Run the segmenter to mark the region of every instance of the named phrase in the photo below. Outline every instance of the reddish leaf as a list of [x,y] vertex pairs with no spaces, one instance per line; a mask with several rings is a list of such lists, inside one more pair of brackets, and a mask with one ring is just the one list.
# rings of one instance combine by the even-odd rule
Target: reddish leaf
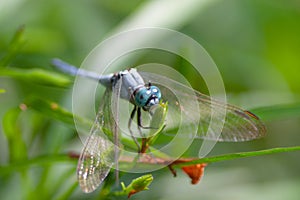
[[205,163],[201,163],[203,164],[198,164],[187,166],[185,166],[181,168],[191,179],[191,183],[193,184],[197,184],[200,180],[204,173],[204,168],[208,165]]

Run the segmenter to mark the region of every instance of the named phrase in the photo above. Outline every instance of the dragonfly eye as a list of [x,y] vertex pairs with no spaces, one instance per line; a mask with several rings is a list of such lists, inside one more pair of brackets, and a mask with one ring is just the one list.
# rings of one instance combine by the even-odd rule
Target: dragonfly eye
[[135,95],[135,104],[140,107],[146,107],[143,109],[149,110],[149,108],[153,105],[154,105],[158,104],[161,98],[161,93],[158,87],[154,86],[151,86],[148,88],[145,87],[138,90]]
[[161,93],[159,88],[155,86],[150,86],[149,90],[150,90],[152,95],[155,95],[160,101],[161,97]]
[[159,104],[159,99],[156,97],[152,98],[151,98],[149,102],[148,102],[146,106],[150,107],[154,105]]

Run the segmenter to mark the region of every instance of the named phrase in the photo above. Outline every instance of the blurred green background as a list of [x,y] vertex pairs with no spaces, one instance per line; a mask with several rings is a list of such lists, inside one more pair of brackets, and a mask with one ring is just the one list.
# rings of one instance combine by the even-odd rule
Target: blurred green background
[[[116,0],[43,1],[31,0],[0,0],[0,56],[1,60],[0,83],[0,111],[1,123],[0,146],[0,166],[0,199],[88,199],[99,198],[99,193],[83,194],[77,185],[75,176],[76,162],[64,157],[57,156],[71,151],[80,152],[82,145],[73,127],[58,117],[48,116],[46,110],[30,109],[22,112],[17,108],[32,95],[48,102],[56,102],[61,106],[71,111],[71,92],[72,82],[66,77],[53,74],[57,79],[53,80],[56,84],[51,84],[33,77],[24,78],[26,72],[20,70],[42,69],[50,72],[54,71],[50,64],[50,58],[59,57],[78,66],[92,49],[100,42],[112,35],[121,31],[144,26],[156,26],[174,29],[192,37],[204,47],[215,61],[222,75],[230,103],[249,109],[256,109],[266,124],[268,131],[267,137],[256,141],[241,143],[218,143],[211,154],[215,155],[224,153],[265,149],[274,147],[295,146],[300,145],[300,118],[299,114],[300,90],[299,74],[300,70],[300,0],[283,1],[265,0],[240,0],[199,1],[195,0],[181,1],[162,0],[150,1],[132,0],[128,1]],[[298,200],[300,196],[300,170],[299,151],[230,161],[211,164],[207,167],[204,177],[198,185],[191,185],[188,177],[180,172],[177,178],[173,178],[167,169],[154,172],[154,181],[150,186],[150,190],[134,195],[131,199],[233,199],[293,199]],[[183,61],[175,58],[170,63],[190,80],[194,88],[201,90],[201,86],[188,68],[180,67]],[[25,28],[23,34],[12,42],[15,33],[22,24]],[[127,174],[120,178],[127,183],[138,174]],[[32,164],[27,158],[33,159],[38,156],[44,156]],[[18,75],[5,71],[12,68],[17,69]],[[276,112],[278,105],[282,106],[286,112]],[[271,115],[264,115],[264,109],[270,111]],[[57,105],[49,103],[50,107]]]

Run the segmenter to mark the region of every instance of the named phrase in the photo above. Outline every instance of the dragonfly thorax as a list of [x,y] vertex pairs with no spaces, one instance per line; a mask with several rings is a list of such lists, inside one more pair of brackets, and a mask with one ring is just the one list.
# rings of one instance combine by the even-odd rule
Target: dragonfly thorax
[[154,86],[144,87],[146,86],[139,88],[134,92],[134,104],[139,107],[142,107],[143,109],[148,111],[153,105],[155,105],[159,104],[161,97],[161,93],[158,87]]

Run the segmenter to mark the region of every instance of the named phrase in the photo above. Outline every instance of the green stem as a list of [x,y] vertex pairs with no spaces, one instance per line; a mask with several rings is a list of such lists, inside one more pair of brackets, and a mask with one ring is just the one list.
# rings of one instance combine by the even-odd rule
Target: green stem
[[69,199],[70,197],[76,189],[78,186],[78,182],[76,182],[70,186],[62,195],[57,198],[57,200],[60,200]]
[[[249,157],[260,156],[271,154],[287,152],[298,151],[300,150],[300,146],[296,146],[292,147],[281,147],[263,150],[258,151],[244,152],[234,153],[215,156],[196,159],[189,161],[174,163],[177,167],[189,166],[189,165],[205,163],[210,163],[231,160],[241,158]],[[52,162],[70,162],[74,163],[77,162],[77,159],[71,158],[67,155],[56,155],[54,156],[42,156],[29,160],[27,160],[21,163],[15,163],[4,166],[0,166],[0,175],[2,175],[11,172],[15,170],[19,170],[24,168],[29,167],[32,165],[49,165],[54,163]],[[152,164],[154,163],[149,163]]]
[[71,162],[75,164],[77,161],[77,159],[71,158],[67,155],[53,155],[49,156],[39,156],[32,159],[25,160],[21,162],[14,162],[4,166],[0,166],[0,175],[2,175],[13,172],[17,170],[22,170],[22,169],[30,167],[34,165],[41,165],[39,166],[51,165],[55,162]]
[[188,166],[193,164],[210,163],[224,161],[236,159],[240,158],[244,158],[249,157],[266,155],[271,154],[287,152],[296,151],[300,150],[300,146],[296,146],[292,147],[281,147],[263,150],[247,152],[243,152],[227,154],[209,157],[202,158],[182,163],[179,163],[175,165],[179,167]]

